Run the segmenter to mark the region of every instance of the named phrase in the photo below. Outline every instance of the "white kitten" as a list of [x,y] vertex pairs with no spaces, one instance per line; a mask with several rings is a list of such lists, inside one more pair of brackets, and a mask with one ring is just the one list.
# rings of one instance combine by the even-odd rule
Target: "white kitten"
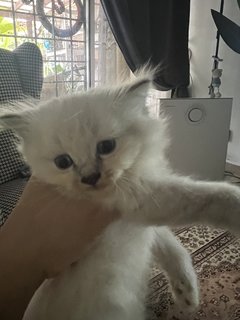
[[194,309],[198,303],[198,294],[197,279],[187,252],[164,225],[177,225],[193,223],[203,223],[226,227],[239,232],[240,228],[239,213],[240,193],[238,189],[225,183],[196,182],[188,178],[175,176],[168,167],[164,154],[168,142],[165,121],[149,118],[145,105],[146,96],[151,82],[151,76],[144,74],[131,83],[108,89],[95,89],[87,92],[49,101],[29,111],[4,115],[0,120],[1,126],[14,129],[23,140],[23,153],[31,167],[34,175],[45,182],[56,185],[66,195],[78,197],[86,197],[122,211],[122,220],[111,224],[94,245],[85,259],[70,268],[53,280],[46,280],[36,292],[25,313],[24,320],[114,320],[144,320],[144,302],[147,291],[147,276],[152,259],[156,258],[168,275],[175,295],[182,309]]

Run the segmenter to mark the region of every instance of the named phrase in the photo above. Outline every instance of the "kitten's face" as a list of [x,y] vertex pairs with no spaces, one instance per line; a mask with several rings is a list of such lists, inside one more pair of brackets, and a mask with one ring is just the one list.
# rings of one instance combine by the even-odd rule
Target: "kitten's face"
[[93,195],[100,192],[108,193],[117,189],[143,173],[143,165],[145,170],[151,157],[150,150],[156,149],[154,134],[156,135],[156,124],[153,120],[152,125],[144,110],[146,92],[149,84],[145,82],[126,90],[114,90],[110,91],[96,90],[62,99],[55,99],[41,106],[36,110],[28,114],[21,129],[15,129],[23,138],[23,152],[32,169],[34,175],[44,181],[62,187],[74,195]]

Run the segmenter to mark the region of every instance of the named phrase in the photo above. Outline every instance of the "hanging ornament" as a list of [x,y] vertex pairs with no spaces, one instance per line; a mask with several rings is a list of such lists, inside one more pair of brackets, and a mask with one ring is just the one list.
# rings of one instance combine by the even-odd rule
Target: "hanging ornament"
[[[84,5],[83,5],[81,0],[73,0],[76,6],[77,12],[77,17],[74,24],[69,28],[65,29],[61,29],[56,27],[55,25],[50,22],[44,11],[44,0],[36,0],[36,11],[39,18],[44,28],[50,32],[52,34],[57,37],[65,38],[66,37],[70,37],[77,33],[80,29],[85,20],[85,14]],[[53,10],[57,12],[58,14],[62,14],[65,10],[65,6],[62,0],[56,0],[53,4]],[[29,3],[34,0],[22,0],[22,2],[26,3],[28,2]]]
[[217,27],[218,31],[220,34],[225,43],[235,52],[240,54],[240,26],[239,26],[235,23],[222,14],[214,10],[211,10],[212,16]]
[[[240,54],[240,26],[235,23],[223,15],[224,1],[225,0],[221,0],[220,13],[212,9],[211,12],[214,21],[217,28],[217,35],[216,52],[213,58],[214,60],[212,72],[212,78],[211,83],[209,87],[209,93],[210,97],[215,98],[221,97],[219,90],[221,83],[220,78],[222,74],[222,69],[218,69],[219,63],[223,60],[218,57],[220,35],[225,43],[235,52]],[[237,0],[238,7],[240,8],[240,0]],[[214,90],[217,89],[217,92]]]
[[[221,92],[220,94],[219,90],[221,83],[220,76],[221,78],[223,69],[219,69],[219,63],[223,61],[218,55],[219,53],[219,49],[220,35],[219,31],[217,31],[216,40],[217,38],[215,54],[216,55],[212,56],[213,59],[212,76],[210,85],[208,86],[210,98],[220,98],[221,96]],[[221,0],[220,8],[220,12],[222,15],[224,8],[224,0]],[[216,91],[217,88],[217,93]]]

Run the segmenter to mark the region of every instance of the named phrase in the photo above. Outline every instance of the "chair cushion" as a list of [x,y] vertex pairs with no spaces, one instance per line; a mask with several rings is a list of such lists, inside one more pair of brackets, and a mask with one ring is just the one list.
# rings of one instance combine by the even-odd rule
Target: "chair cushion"
[[16,63],[15,57],[13,52],[4,49],[0,49],[0,102],[4,102],[10,100],[15,100],[22,99],[23,97],[23,92],[19,75]]
[[0,226],[2,226],[5,221],[10,213],[11,213],[22,193],[27,182],[27,179],[25,179],[19,178],[21,179],[16,179],[0,185]]
[[[32,43],[24,43],[13,51],[6,50],[0,48],[0,104],[4,105],[4,109],[5,111],[9,101],[23,100],[25,96],[30,96],[34,98],[39,98],[40,96],[43,80],[43,63],[41,53],[38,47]],[[19,177],[21,168],[24,164],[17,150],[15,142],[16,139],[11,130],[0,132],[0,184]],[[0,106],[0,112],[1,110],[1,105]]]
[[11,130],[6,130],[1,132],[0,133],[0,184],[4,183],[13,179],[19,178],[21,175],[21,167],[25,166],[24,165],[24,162],[19,153],[16,147],[15,143],[17,138],[16,138]]
[[24,95],[33,97],[34,98],[39,99],[40,97],[43,81],[43,61],[40,49],[33,43],[27,42],[21,45],[13,51],[13,53],[18,70],[19,77],[20,79],[21,85]]

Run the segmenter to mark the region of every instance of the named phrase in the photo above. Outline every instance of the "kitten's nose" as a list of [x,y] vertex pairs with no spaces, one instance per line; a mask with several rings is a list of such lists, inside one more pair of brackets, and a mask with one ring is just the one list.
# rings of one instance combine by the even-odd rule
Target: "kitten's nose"
[[97,172],[93,173],[91,175],[82,177],[81,182],[85,184],[92,185],[92,186],[96,185],[97,181],[100,179],[101,175],[101,173],[100,172]]

